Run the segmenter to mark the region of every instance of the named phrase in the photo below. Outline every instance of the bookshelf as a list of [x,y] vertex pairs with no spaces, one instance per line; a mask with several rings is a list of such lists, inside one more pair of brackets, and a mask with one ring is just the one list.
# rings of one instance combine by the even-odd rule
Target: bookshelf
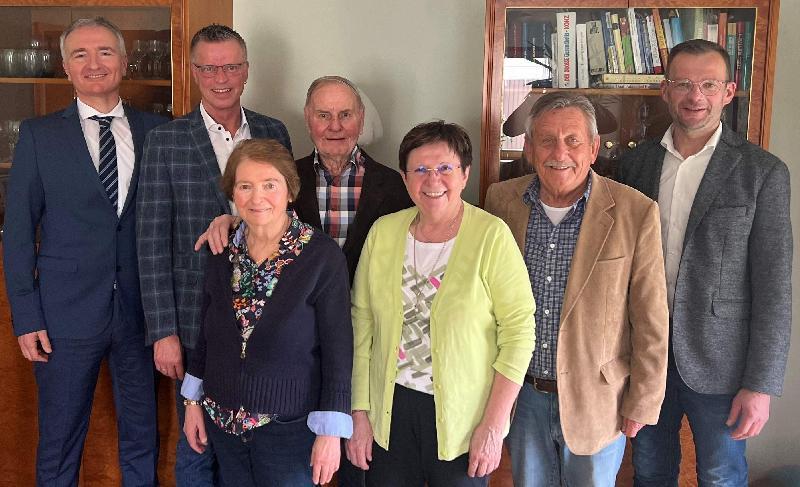
[[[486,0],[486,15],[484,83],[481,142],[481,203],[489,184],[507,178],[506,171],[521,157],[524,138],[524,123],[530,106],[544,93],[556,90],[570,90],[586,95],[595,105],[601,139],[601,150],[594,168],[602,174],[613,175],[619,157],[645,139],[661,137],[672,121],[660,96],[659,87],[673,37],[687,39],[702,37],[725,45],[731,59],[732,78],[737,80],[737,94],[722,116],[725,122],[752,142],[765,147],[768,143],[776,46],[779,0]],[[561,61],[565,50],[569,52],[570,70]]]

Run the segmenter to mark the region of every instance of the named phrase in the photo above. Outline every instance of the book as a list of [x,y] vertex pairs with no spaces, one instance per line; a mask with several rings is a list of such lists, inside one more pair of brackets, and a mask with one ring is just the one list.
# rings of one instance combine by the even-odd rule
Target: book
[[558,87],[558,82],[560,75],[559,70],[560,66],[559,59],[559,45],[557,36],[557,32],[551,32],[551,41],[550,43],[551,47],[552,87]]
[[613,89],[648,89],[653,90],[660,89],[660,83],[609,83],[595,82],[590,86],[594,88]]
[[530,51],[530,45],[529,40],[530,40],[527,21],[523,21],[521,24],[521,43],[522,57],[530,60],[532,57]]
[[727,33],[726,48],[729,58],[729,64],[730,80],[735,81],[736,62],[737,64],[736,55],[736,33],[737,25],[735,20],[729,15],[729,21],[727,25]]
[[606,84],[614,83],[635,84],[660,84],[665,78],[663,74],[602,74],[599,79],[601,83]]
[[669,18],[672,40],[672,47],[681,43],[684,41],[684,37],[682,28],[681,19],[679,13],[677,9],[670,10]]
[[576,49],[576,35],[575,30],[576,12],[560,12],[556,14],[556,26],[559,51],[558,61],[559,69],[558,88],[575,88],[577,85],[576,60],[577,62]]
[[683,38],[683,40],[698,39],[706,39],[705,16],[705,8],[684,8],[681,17],[681,23]]
[[742,87],[742,68],[744,53],[744,45],[745,23],[744,21],[736,21],[736,51],[735,78],[737,87]]
[[626,16],[620,16],[618,19],[625,66],[625,73],[636,73],[635,67],[630,30]]
[[595,75],[602,74],[608,72],[608,64],[604,39],[603,32],[602,22],[598,20],[587,21],[586,23],[587,47],[588,55],[589,75]]
[[587,26],[585,23],[575,24],[576,44],[577,68],[577,88],[589,88],[589,60],[587,40]]
[[636,19],[638,24],[638,30],[640,42],[640,52],[642,52],[642,59],[645,66],[643,70],[645,74],[654,74],[654,69],[650,46],[650,40],[647,28],[646,18],[641,15],[637,15]]
[[619,23],[619,16],[616,14],[611,14],[611,22],[617,60],[618,73],[624,73],[628,72],[626,67],[625,56],[622,44],[622,40]]
[[[631,39],[631,52],[635,73],[645,73],[646,69],[644,65],[638,28],[638,24],[634,8],[627,8],[627,23]],[[624,34],[623,32],[623,48],[625,47]],[[620,27],[622,31],[622,25]]]
[[674,44],[671,33],[671,22],[669,18],[666,18],[662,20],[665,37],[665,41],[667,46],[668,51],[674,47]]
[[[647,28],[650,44],[651,57],[653,65],[653,74],[661,74],[663,71],[661,59],[661,47],[660,49],[661,42],[658,38],[657,27],[661,25],[659,21],[657,24],[653,15],[648,15],[646,18]],[[663,38],[663,30],[661,34]]]
[[726,48],[727,34],[727,26],[728,16],[727,12],[720,12],[718,18],[718,38],[717,43],[724,48]]
[[667,43],[666,34],[658,8],[652,8],[652,18],[655,29],[659,52],[660,56],[661,66],[666,69],[668,62],[668,56],[669,48]]
[[752,65],[753,45],[753,38],[754,34],[752,21],[744,21],[743,53],[741,80],[742,82],[741,89],[746,91],[750,89]]
[[522,57],[522,27],[521,23],[517,21],[514,21],[509,24],[508,30],[506,50],[506,57]]
[[611,16],[610,12],[606,11],[603,17],[603,26],[604,42],[606,49],[608,65],[608,72],[615,73],[620,72],[617,56],[616,46],[613,33]]
[[718,18],[717,14],[709,13],[706,28],[706,34],[705,39],[711,42],[718,43],[719,37],[719,29]]

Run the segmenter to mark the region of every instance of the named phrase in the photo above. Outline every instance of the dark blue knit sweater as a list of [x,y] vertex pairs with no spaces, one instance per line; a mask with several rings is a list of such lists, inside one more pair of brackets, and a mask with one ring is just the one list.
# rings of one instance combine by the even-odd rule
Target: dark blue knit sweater
[[232,267],[226,252],[208,259],[204,288],[202,329],[195,349],[189,352],[188,373],[203,380],[204,392],[225,408],[298,417],[313,411],[339,411],[349,414],[353,347],[348,274],[345,258],[337,244],[324,233],[317,231],[299,255],[282,271],[276,287],[264,307],[263,314],[248,340],[246,357],[241,359],[241,332],[233,314],[231,281]]

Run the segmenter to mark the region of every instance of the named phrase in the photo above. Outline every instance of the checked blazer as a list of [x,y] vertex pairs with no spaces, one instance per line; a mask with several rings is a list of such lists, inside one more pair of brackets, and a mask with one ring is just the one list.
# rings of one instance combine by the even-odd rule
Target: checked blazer
[[[780,396],[787,361],[791,326],[791,308],[792,236],[790,216],[790,180],[787,166],[776,157],[750,143],[723,124],[723,132],[700,183],[689,214],[670,318],[671,330],[671,347],[676,365],[683,381],[694,391],[705,394],[734,394],[741,388]],[[643,143],[622,158],[617,173],[617,179],[657,201],[665,149],[657,139]]]
[[[219,185],[221,174],[211,141],[198,106],[193,112],[151,131],[145,143],[137,202],[137,242],[142,296],[146,325],[146,339],[148,344],[171,335],[178,335],[183,346],[192,349],[199,333],[203,275],[209,250],[194,251],[194,243],[215,217],[230,212],[230,206]],[[292,151],[288,131],[281,121],[244,109],[252,138],[273,138]]]

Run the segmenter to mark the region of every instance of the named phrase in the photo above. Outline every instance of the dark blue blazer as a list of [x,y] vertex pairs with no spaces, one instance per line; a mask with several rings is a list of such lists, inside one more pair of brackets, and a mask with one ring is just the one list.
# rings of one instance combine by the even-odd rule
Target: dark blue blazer
[[[130,186],[121,216],[117,216],[101,184],[87,147],[80,123],[77,104],[73,102],[66,110],[23,122],[10,174],[3,241],[5,277],[15,335],[46,329],[50,338],[90,338],[102,333],[109,325],[113,316],[115,285],[124,329],[131,334],[143,332],[143,317],[139,285],[135,233],[135,207],[139,162],[146,133],[167,119],[124,106],[132,134],[135,152],[135,164]],[[37,226],[40,233],[40,244],[36,245]]]

